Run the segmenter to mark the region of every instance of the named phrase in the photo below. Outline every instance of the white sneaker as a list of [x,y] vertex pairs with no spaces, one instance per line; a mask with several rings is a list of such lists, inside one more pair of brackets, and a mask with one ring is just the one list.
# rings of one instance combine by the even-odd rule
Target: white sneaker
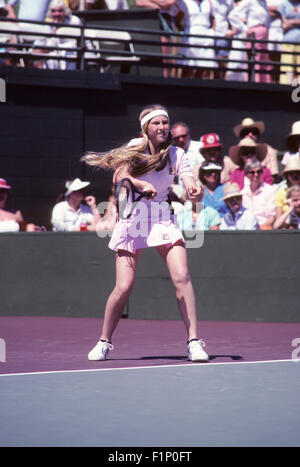
[[192,340],[188,345],[188,360],[196,362],[198,361],[201,362],[201,361],[206,362],[210,359],[209,358],[208,354],[202,349],[205,345],[204,341],[202,340]]
[[89,352],[88,356],[88,360],[94,361],[105,360],[109,351],[109,350],[113,350],[114,347],[111,343],[99,340],[95,347]]

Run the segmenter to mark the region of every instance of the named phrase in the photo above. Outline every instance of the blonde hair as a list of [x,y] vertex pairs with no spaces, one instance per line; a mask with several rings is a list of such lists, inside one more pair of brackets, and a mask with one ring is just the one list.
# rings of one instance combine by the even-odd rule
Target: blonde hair
[[[130,174],[133,176],[139,176],[153,170],[162,170],[166,165],[169,160],[170,150],[172,142],[172,136],[170,131],[165,143],[162,146],[158,154],[153,155],[145,154],[146,149],[148,145],[148,141],[147,131],[150,120],[142,127],[142,141],[135,144],[125,145],[122,146],[103,153],[91,152],[86,153],[81,159],[83,161],[88,165],[100,168],[111,169],[116,170],[122,166],[126,165]],[[140,122],[150,112],[161,109],[166,111],[166,108],[158,104],[145,107],[139,117]]]
[[294,193],[296,193],[300,192],[300,185],[295,185],[289,188],[288,189],[286,193],[287,200],[288,199],[290,199]]

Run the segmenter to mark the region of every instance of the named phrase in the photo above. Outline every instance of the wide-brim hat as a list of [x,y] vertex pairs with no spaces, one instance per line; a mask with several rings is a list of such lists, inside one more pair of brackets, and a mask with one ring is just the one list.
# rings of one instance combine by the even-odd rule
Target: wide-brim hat
[[65,196],[67,196],[71,194],[72,192],[81,190],[85,188],[89,185],[90,185],[90,182],[84,181],[82,181],[78,178],[76,178],[68,187],[67,191],[65,194]]
[[12,187],[8,185],[5,179],[1,178],[0,179],[0,189],[5,189],[10,190]]
[[256,156],[258,160],[263,161],[267,153],[267,145],[262,143],[255,143],[255,141],[248,137],[241,139],[240,141],[237,145],[231,146],[229,149],[229,155],[233,162],[239,165],[241,161],[240,150],[242,147],[246,147],[255,148],[256,152]]
[[289,172],[296,171],[300,171],[300,158],[299,156],[295,156],[291,158],[290,158],[287,163],[283,171],[282,170],[282,175],[283,175]]
[[240,138],[240,134],[243,129],[248,128],[257,128],[260,134],[264,133],[265,129],[265,125],[264,122],[260,121],[254,121],[252,118],[248,117],[244,119],[243,119],[241,123],[241,124],[235,126],[233,130],[234,133],[237,138]]
[[295,137],[300,137],[300,121],[297,121],[293,123],[291,133],[288,134],[286,138],[287,148],[292,152],[296,152],[298,151],[298,147],[295,146]]
[[237,183],[229,183],[224,185],[224,197],[220,198],[223,200],[238,196],[242,196],[239,186]]

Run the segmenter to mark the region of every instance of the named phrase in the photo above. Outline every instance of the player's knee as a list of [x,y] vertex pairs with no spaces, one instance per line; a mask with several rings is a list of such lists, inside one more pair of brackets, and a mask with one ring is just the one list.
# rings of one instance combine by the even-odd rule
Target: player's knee
[[182,270],[178,270],[173,278],[173,282],[176,288],[178,289],[183,287],[187,285],[190,281],[190,277],[189,272],[184,269]]
[[116,292],[119,296],[120,299],[125,298],[126,298],[130,295],[133,288],[133,283],[132,283],[128,281],[122,281],[122,283],[116,285]]

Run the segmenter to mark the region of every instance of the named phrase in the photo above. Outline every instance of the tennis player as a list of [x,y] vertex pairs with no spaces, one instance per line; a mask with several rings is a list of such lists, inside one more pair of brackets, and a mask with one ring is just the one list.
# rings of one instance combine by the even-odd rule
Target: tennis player
[[113,333],[121,317],[123,309],[133,288],[139,258],[143,248],[155,246],[166,264],[175,287],[178,307],[186,329],[188,338],[188,359],[192,361],[208,361],[209,357],[203,349],[205,343],[197,338],[197,320],[195,296],[189,273],[184,238],[175,218],[167,202],[169,192],[175,173],[181,178],[191,201],[200,201],[203,194],[201,188],[197,185],[183,149],[171,145],[170,119],[167,111],[162,105],[153,105],[145,108],[140,115],[140,121],[142,136],[132,140],[126,145],[105,153],[88,153],[81,158],[87,165],[113,169],[114,173],[113,181],[116,186],[124,182],[131,185],[140,193],[148,195],[132,205],[132,198],[128,198],[127,206],[116,224],[108,246],[116,252],[116,284],[107,301],[102,331],[99,341],[89,354],[87,359],[95,361],[107,359],[108,351],[114,349],[111,342]]

